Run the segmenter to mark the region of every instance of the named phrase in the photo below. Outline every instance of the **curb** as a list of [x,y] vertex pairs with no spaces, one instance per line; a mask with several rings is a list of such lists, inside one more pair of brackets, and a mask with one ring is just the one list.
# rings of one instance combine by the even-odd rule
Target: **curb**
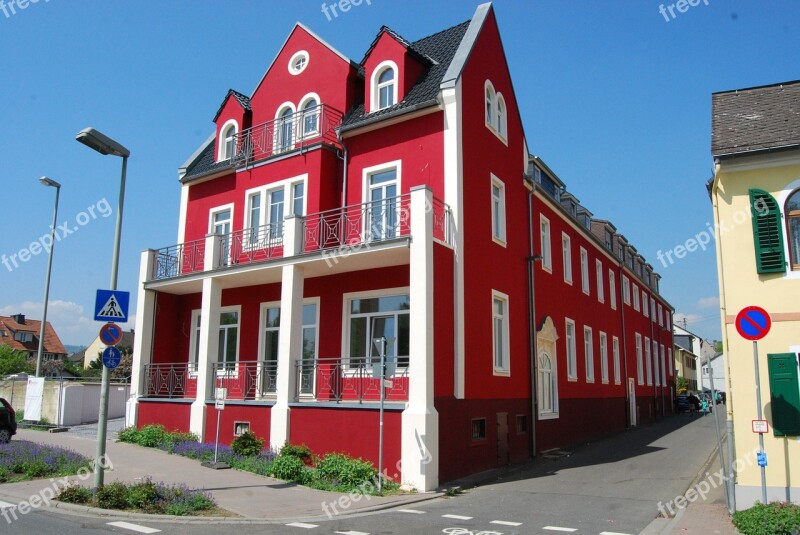
[[[295,521],[315,521],[341,519],[363,515],[395,507],[431,500],[444,496],[443,492],[417,494],[409,499],[379,504],[354,510],[345,511],[330,517],[326,515],[318,515],[302,517],[294,516],[290,517],[272,518],[243,517],[239,515],[233,517],[211,516],[180,516],[139,513],[115,510],[102,509],[97,507],[74,504],[52,500],[49,505],[44,505],[37,507],[31,507],[31,511],[40,510],[73,516],[91,516],[95,518],[112,519],[123,519],[154,522],[180,524],[194,524],[198,523],[215,524],[252,525],[265,524],[282,524]],[[10,500],[27,501],[32,497],[8,492],[0,488],[0,498],[6,498]]]

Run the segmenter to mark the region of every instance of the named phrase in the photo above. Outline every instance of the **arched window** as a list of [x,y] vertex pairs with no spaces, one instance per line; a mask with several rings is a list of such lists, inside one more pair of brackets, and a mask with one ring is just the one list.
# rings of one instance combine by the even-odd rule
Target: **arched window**
[[302,106],[303,120],[303,136],[309,136],[318,133],[319,125],[318,127],[319,117],[319,108],[317,100],[315,98],[311,98]]
[[286,108],[279,112],[278,119],[275,126],[276,146],[276,151],[279,152],[285,151],[291,149],[293,145],[293,110],[287,106]]
[[503,96],[499,93],[497,93],[497,102],[496,106],[497,110],[496,127],[497,132],[503,139],[507,139],[507,110],[505,102]]
[[495,109],[495,93],[492,84],[487,79],[485,86],[485,122],[488,127],[493,128],[496,120],[494,109]]
[[554,377],[551,357],[545,352],[541,352],[539,356],[539,403],[539,411],[542,413],[555,413],[555,392]]
[[790,263],[792,270],[800,270],[800,189],[793,192],[789,197],[785,206],[785,212],[787,231],[789,241]]
[[377,91],[378,95],[378,109],[383,109],[391,106],[395,104],[394,95],[395,97],[395,73],[394,69],[390,67],[385,67],[380,73],[378,77]]
[[224,124],[220,130],[220,138],[218,154],[218,161],[222,161],[230,159],[235,155],[236,145],[237,124],[233,121],[229,121]]

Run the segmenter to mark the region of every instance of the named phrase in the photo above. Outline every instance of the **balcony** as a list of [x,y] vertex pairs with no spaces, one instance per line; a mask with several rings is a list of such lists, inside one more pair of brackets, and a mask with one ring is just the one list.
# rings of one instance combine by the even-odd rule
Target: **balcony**
[[154,398],[181,399],[195,399],[197,391],[196,376],[197,370],[196,365],[185,363],[157,363],[144,365],[144,387],[145,397]]
[[[401,196],[314,213],[302,218],[300,254],[346,250],[350,252],[369,249],[370,245],[410,236],[411,206],[409,193]],[[221,236],[222,252],[212,264],[211,270],[222,270],[242,265],[264,263],[284,258],[284,221],[255,228],[240,230]],[[204,271],[206,246],[205,238],[155,250],[149,281],[163,281]],[[451,211],[446,204],[435,198],[424,209],[432,214],[434,240],[447,245],[452,243]]]
[[277,366],[277,361],[238,361],[240,362],[213,363],[213,369],[215,380],[215,387],[225,389],[225,400],[262,400],[276,394]]
[[[296,362],[297,374],[297,387],[296,392],[298,399],[320,402],[376,402],[380,400],[380,379],[373,376],[373,361],[367,358],[352,358],[348,359],[332,358],[323,358]],[[407,363],[403,368],[398,368],[385,377],[392,384],[385,389],[385,401],[390,402],[407,402],[409,395],[409,377]]]
[[231,163],[237,167],[245,167],[255,162],[294,150],[325,142],[338,146],[336,130],[342,121],[343,112],[324,104],[311,109],[300,111],[250,128],[237,133],[231,141],[232,152]]

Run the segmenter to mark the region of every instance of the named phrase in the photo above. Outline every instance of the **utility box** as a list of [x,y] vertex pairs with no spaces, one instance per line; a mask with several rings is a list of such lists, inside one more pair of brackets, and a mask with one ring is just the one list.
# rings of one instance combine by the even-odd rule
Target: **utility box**
[[773,432],[775,436],[800,436],[800,385],[798,379],[798,356],[792,352],[782,354],[768,354],[768,365],[770,389],[770,397]]

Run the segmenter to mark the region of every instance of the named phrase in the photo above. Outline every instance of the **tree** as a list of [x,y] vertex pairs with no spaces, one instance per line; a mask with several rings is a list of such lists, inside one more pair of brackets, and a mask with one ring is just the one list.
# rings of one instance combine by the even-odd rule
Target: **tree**
[[10,374],[23,373],[33,374],[35,371],[35,361],[29,358],[26,353],[14,349],[10,346],[6,344],[0,344],[0,376],[5,376]]
[[676,376],[675,380],[676,384],[676,390],[678,394],[685,394],[688,390],[689,385],[689,381],[685,377],[681,376]]

